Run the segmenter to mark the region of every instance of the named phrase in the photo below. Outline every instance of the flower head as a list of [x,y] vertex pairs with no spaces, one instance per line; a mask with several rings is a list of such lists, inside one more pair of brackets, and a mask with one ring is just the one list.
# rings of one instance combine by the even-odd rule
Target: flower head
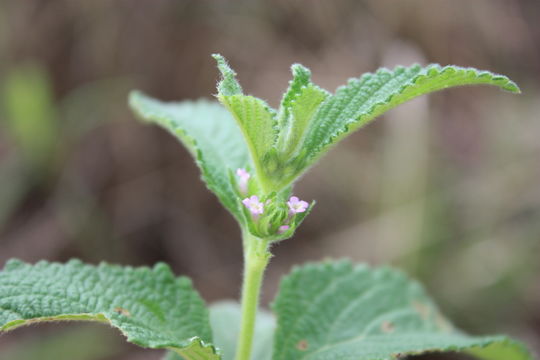
[[287,203],[290,213],[293,214],[305,212],[309,206],[309,204],[305,201],[301,200],[297,197],[296,196],[292,196]]
[[263,213],[264,211],[264,205],[261,201],[260,203],[258,196],[254,195],[252,196],[244,199],[242,202],[249,210],[252,214],[253,215],[258,215]]
[[236,170],[236,174],[239,178],[239,183],[238,183],[240,191],[243,194],[247,194],[248,186],[248,182],[251,176],[244,168],[239,168]]

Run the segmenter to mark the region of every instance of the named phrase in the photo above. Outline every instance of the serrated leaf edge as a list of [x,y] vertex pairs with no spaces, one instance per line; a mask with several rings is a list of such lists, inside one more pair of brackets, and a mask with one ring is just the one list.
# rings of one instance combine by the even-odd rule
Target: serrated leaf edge
[[[473,72],[478,79],[488,76],[493,82],[504,82],[504,84],[482,83],[468,83],[457,85],[445,85],[432,91],[428,91],[414,97],[425,95],[452,87],[457,87],[475,85],[495,85],[506,91],[518,94],[522,92],[516,83],[506,76],[485,70],[481,70],[471,67],[463,67],[451,65],[444,66],[434,63],[424,67],[419,64],[414,64],[408,67],[400,66],[396,66],[393,70],[383,67],[374,72],[365,73],[358,78],[349,78],[347,84],[339,86],[332,95],[322,102],[318,109],[320,109],[340,91],[346,89],[351,81],[357,81],[361,82],[366,78],[372,77],[382,73],[390,74],[394,74],[400,71],[418,69],[419,73],[412,79],[402,85],[396,93],[390,95],[384,100],[374,104],[369,112],[361,115],[360,119],[351,119],[343,128],[339,129],[328,139],[317,147],[313,153],[309,155],[310,159],[308,167],[315,162],[319,158],[326,153],[325,149],[337,143],[343,138],[369,123],[384,112],[377,113],[380,108],[391,103],[393,98],[400,95],[409,88],[416,85],[423,80],[432,76],[441,75],[448,71],[463,71],[464,73]],[[413,98],[404,100],[402,103],[410,100]]]
[[[186,351],[196,343],[203,348],[211,350],[213,355],[220,357],[219,350],[211,344],[207,344],[200,338],[196,336],[176,343],[165,342],[161,343],[144,343],[126,333],[119,327],[115,325],[114,319],[109,318],[104,312],[98,313],[90,313],[64,314],[56,316],[40,317],[29,319],[18,319],[10,321],[0,327],[0,333],[14,330],[20,327],[34,324],[50,322],[79,321],[97,322],[110,325],[116,329],[125,337],[127,341],[145,348],[162,349],[168,349],[175,352],[189,360],[197,360],[198,358],[185,357],[189,355]],[[139,267],[123,266],[112,264],[102,261],[94,268],[98,269],[106,267],[108,268],[144,272],[152,272],[158,274],[164,274],[173,278],[178,283],[182,282],[192,284],[192,280],[184,276],[176,277],[166,263],[156,263],[153,267],[143,266]],[[2,270],[4,272],[15,271],[25,266],[42,266],[46,265],[59,266],[90,266],[77,259],[72,259],[64,263],[41,260],[34,264],[30,264],[18,259],[9,259]]]
[[[170,129],[174,129],[174,132],[182,138],[185,142],[190,144],[193,149],[188,146],[184,146],[192,155],[197,165],[201,171],[201,177],[203,182],[210,191],[215,194],[221,204],[230,211],[240,224],[245,223],[241,210],[238,206],[234,207],[226,205],[224,201],[217,195],[222,191],[216,186],[212,185],[212,181],[209,181],[209,171],[204,158],[204,154],[198,146],[197,141],[183,129],[167,118],[161,117],[156,114],[151,114],[147,117],[154,120],[154,122],[149,120],[139,111],[138,98],[141,96],[151,98],[143,92],[136,90],[130,92],[129,99],[129,104],[142,122],[155,124],[170,131],[163,123],[166,123],[170,125]],[[226,183],[230,191],[233,195],[235,192],[230,183]],[[209,100],[203,99],[201,101],[205,102]],[[191,102],[195,103],[198,101],[193,101]],[[236,169],[228,169],[232,171]]]
[[[418,281],[408,276],[404,271],[388,266],[373,267],[365,263],[355,264],[350,259],[340,259],[338,260],[326,259],[322,262],[310,262],[300,265],[294,265],[288,275],[282,279],[278,289],[280,289],[288,283],[294,282],[294,277],[303,272],[307,272],[315,270],[321,271],[334,270],[342,268],[349,269],[354,272],[370,270],[374,271],[374,276],[382,276],[386,274],[391,274],[408,282],[413,286],[418,287],[425,292],[423,285]],[[480,343],[472,346],[454,346],[450,345],[441,349],[436,348],[419,350],[413,350],[382,358],[374,358],[369,360],[395,360],[400,358],[405,355],[418,355],[433,352],[439,352],[458,351],[467,353],[477,357],[481,358],[481,354],[477,354],[477,350],[486,348],[493,345],[509,346],[515,348],[522,357],[518,360],[533,360],[534,358],[531,352],[522,342],[514,340],[504,335],[494,335],[492,336],[474,336],[474,339]],[[277,314],[277,296],[270,305],[273,312]],[[279,333],[281,328],[279,318],[280,317],[276,317],[276,327],[275,334]],[[438,305],[428,298],[429,303],[436,311],[440,313]],[[310,354],[300,359],[308,360],[314,353]],[[454,331],[459,331],[451,324],[449,324]],[[467,336],[472,336],[464,333],[462,333]]]
[[221,359],[221,354],[218,348],[211,344],[207,344],[202,340],[198,337],[194,337],[189,339],[190,343],[189,345],[181,349],[176,348],[172,347],[166,349],[174,352],[183,357],[187,360],[206,360],[208,359],[201,356],[207,356],[209,353],[202,354],[204,353],[195,353],[196,357],[192,357],[193,354],[191,354],[188,352],[194,349],[191,349],[195,344],[204,350],[210,351],[210,355],[215,356],[217,360]]

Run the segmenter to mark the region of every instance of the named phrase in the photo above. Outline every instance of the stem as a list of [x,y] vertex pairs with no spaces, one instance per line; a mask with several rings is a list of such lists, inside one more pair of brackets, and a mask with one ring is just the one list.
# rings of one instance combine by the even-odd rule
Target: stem
[[243,234],[244,248],[244,275],[241,304],[242,310],[241,325],[236,354],[236,360],[250,360],[257,311],[260,293],[264,271],[269,261],[271,255],[268,250],[268,241],[255,237],[245,230]]

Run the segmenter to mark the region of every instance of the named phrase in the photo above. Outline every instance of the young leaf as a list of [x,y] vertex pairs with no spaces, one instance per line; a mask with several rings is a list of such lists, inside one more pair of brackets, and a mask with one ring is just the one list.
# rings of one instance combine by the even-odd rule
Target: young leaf
[[281,129],[280,136],[283,136],[284,149],[278,149],[283,152],[285,155],[289,155],[300,146],[305,132],[313,117],[320,105],[329,95],[326,91],[313,84],[310,84],[302,88],[300,92],[294,101],[290,106],[286,112],[289,118],[284,128]]
[[73,260],[65,264],[42,262],[32,265],[16,260],[10,260],[0,274],[0,331],[8,331],[24,325],[50,321],[79,320],[107,323],[121,331],[128,341],[147,348],[165,348],[173,350],[187,360],[220,360],[214,347],[206,343],[211,340],[211,333],[207,311],[201,298],[193,288],[190,280],[184,277],[176,278],[165,264],[159,264],[152,268],[140,268],[122,267],[104,264],[95,267]]
[[275,117],[275,113],[261,100],[252,96],[238,95],[226,96],[222,95],[218,95],[218,99],[232,114],[243,132],[254,163],[256,168],[260,167],[264,156],[272,147],[276,140],[276,132],[274,128]]
[[277,316],[278,326],[275,338],[273,360],[299,360],[303,359],[318,360],[387,360],[430,352],[462,351],[486,360],[532,360],[532,356],[522,344],[502,336],[471,337],[453,327],[442,315],[418,283],[410,280],[400,272],[388,268],[372,269],[365,266],[353,266],[348,262],[313,264],[297,268],[282,281],[279,294],[273,306]]
[[315,85],[311,81],[311,72],[306,68],[299,64],[294,64],[292,67],[293,78],[288,89],[283,98],[280,107],[278,125],[279,132],[277,141],[275,145],[275,153],[278,157],[274,162],[274,166],[267,166],[265,170],[267,171],[266,176],[277,185],[274,189],[279,189],[282,181],[296,175],[299,169],[302,169],[303,164],[298,162],[301,157],[291,157],[302,152],[301,146],[303,142],[306,131],[314,115],[321,104],[330,94],[325,90]]
[[218,54],[213,54],[212,57],[217,61],[218,68],[222,75],[222,78],[218,85],[217,89],[219,94],[226,96],[240,95],[243,93],[240,85],[236,79],[236,74],[228,64],[224,57]]
[[232,116],[219,104],[205,100],[167,103],[153,99],[139,92],[135,91],[130,94],[130,106],[142,119],[156,123],[164,128],[177,137],[192,154],[201,170],[203,179],[210,190],[214,192],[222,203],[237,219],[242,224],[243,216],[239,207],[237,191],[231,181],[230,174],[239,168],[249,168],[249,158],[248,151],[241,133]]
[[222,56],[216,54],[213,55],[217,62],[222,78],[218,85],[218,99],[234,117],[243,134],[259,179],[264,190],[267,187],[264,167],[265,159],[277,140],[277,123],[275,111],[271,108],[262,100],[252,96],[247,96],[242,94],[242,90],[235,78],[236,73],[232,70]]
[[311,84],[311,71],[307,68],[300,64],[293,64],[291,67],[291,71],[293,75],[293,79],[289,82],[289,86],[287,90],[284,95],[280,104],[280,126],[282,121],[286,121],[289,113],[289,109],[294,102],[294,100],[303,92],[303,88]]
[[327,99],[321,106],[311,123],[304,146],[310,157],[312,163],[327,151],[330,146],[359,128],[365,125],[378,116],[400,104],[421,95],[456,86],[480,84],[494,85],[514,93],[520,93],[517,85],[505,76],[470,68],[464,68],[456,66],[442,66],[433,64],[424,68],[419,65],[414,65],[410,67],[398,67],[393,70],[381,69],[374,74],[368,73],[357,79],[352,79],[344,86],[338,88],[335,94]]

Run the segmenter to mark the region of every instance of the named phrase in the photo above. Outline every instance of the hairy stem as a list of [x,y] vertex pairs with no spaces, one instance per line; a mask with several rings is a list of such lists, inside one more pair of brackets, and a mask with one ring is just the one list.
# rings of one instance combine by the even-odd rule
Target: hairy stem
[[244,249],[244,277],[243,281],[241,305],[242,309],[241,327],[237,347],[236,360],[249,360],[251,354],[256,317],[258,306],[261,287],[265,268],[268,264],[271,255],[268,250],[268,241],[255,237],[245,230],[243,235]]

